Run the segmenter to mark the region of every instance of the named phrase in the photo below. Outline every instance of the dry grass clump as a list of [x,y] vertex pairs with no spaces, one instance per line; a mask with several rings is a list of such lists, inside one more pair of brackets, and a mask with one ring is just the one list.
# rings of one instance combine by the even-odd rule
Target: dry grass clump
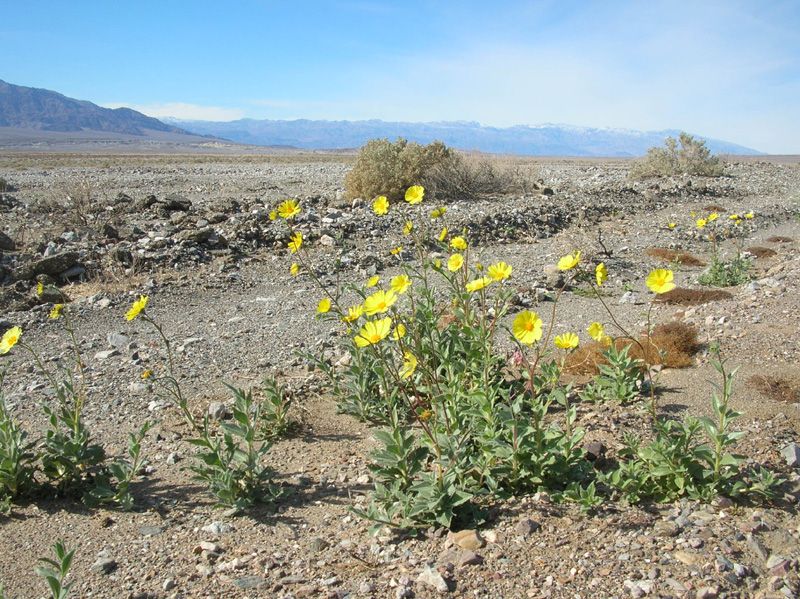
[[782,376],[771,376],[753,375],[747,381],[749,386],[755,389],[762,395],[772,400],[790,403],[795,403],[800,402],[800,384],[796,379]]
[[789,243],[795,241],[791,238],[783,236],[773,236],[768,238],[767,237],[766,241],[772,243]]
[[537,188],[536,184],[514,163],[499,164],[498,160],[475,154],[464,154],[453,152],[446,158],[425,172],[420,182],[426,188],[426,193],[435,198],[446,198],[450,200],[462,200],[501,194],[531,192]]
[[[649,339],[645,335],[639,340],[646,348],[649,359],[654,366],[659,365],[671,368],[682,368],[694,364],[694,357],[700,348],[697,329],[680,321],[654,327]],[[593,375],[599,373],[598,364],[607,363],[601,352],[607,347],[603,344],[593,341],[582,345],[574,352],[568,355],[565,364],[565,371],[571,374],[580,374]],[[628,356],[637,359],[644,359],[643,349],[629,338],[618,338],[613,341],[616,349],[621,350],[629,345]],[[663,361],[660,353],[663,349],[665,353]]]
[[715,289],[709,289],[697,290],[677,287],[667,292],[659,295],[655,298],[655,301],[671,304],[688,306],[705,304],[714,301],[718,301],[732,298],[732,294],[726,291]]
[[686,253],[665,248],[647,248],[645,252],[648,256],[670,263],[679,263],[685,266],[696,266],[701,267],[706,265],[706,262],[696,257]]
[[775,250],[764,247],[757,246],[753,247],[746,248],[746,251],[752,254],[757,258],[768,258],[777,255],[777,253]]

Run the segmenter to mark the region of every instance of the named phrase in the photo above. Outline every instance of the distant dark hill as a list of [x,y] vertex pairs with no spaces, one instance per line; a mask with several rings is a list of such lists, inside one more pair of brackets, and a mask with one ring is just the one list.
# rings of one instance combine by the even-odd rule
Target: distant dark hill
[[[667,136],[677,137],[681,131],[671,130],[647,132],[623,129],[604,129],[551,124],[528,126],[522,125],[504,128],[484,126],[475,122],[434,122],[430,123],[388,122],[377,120],[356,121],[284,120],[259,120],[245,119],[229,122],[193,121],[166,118],[165,121],[179,125],[198,134],[208,134],[242,143],[258,145],[283,145],[309,149],[358,148],[372,138],[387,138],[393,141],[398,137],[425,144],[437,140],[457,149],[505,154],[616,157],[632,157],[645,155],[649,147],[662,145]],[[733,143],[706,138],[708,148],[715,154],[754,155],[762,152]]]
[[49,90],[19,86],[0,81],[0,127],[20,129],[30,129],[51,132],[71,132],[92,131],[139,136],[146,136],[148,131],[186,135],[193,135],[183,129],[167,124],[128,108],[109,109],[98,106],[90,102],[73,99]]

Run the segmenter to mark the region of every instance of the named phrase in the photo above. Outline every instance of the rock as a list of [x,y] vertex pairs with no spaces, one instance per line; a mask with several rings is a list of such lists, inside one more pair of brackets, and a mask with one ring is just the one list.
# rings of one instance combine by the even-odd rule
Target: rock
[[464,549],[476,550],[485,546],[485,542],[475,530],[464,530],[457,533],[452,533],[448,536],[453,543]]
[[126,347],[130,342],[130,337],[123,334],[115,333],[109,333],[106,338],[107,342],[109,346],[115,348]]
[[792,443],[782,448],[781,453],[785,459],[787,464],[791,467],[795,467],[800,461],[800,447],[797,443]]
[[79,256],[77,252],[65,252],[46,257],[33,262],[30,266],[35,274],[40,274],[57,275],[65,271],[77,263]]
[[119,355],[119,352],[115,349],[109,349],[111,350],[106,350],[98,352],[93,356],[97,360],[103,361],[108,359],[114,356]]
[[756,537],[751,533],[749,533],[746,538],[747,545],[750,550],[759,557],[762,561],[766,562],[770,555],[768,550],[761,540]]
[[215,521],[210,524],[201,528],[202,531],[212,534],[217,535],[222,534],[233,531],[234,527],[224,522],[219,521]]
[[638,298],[637,294],[631,291],[626,291],[622,296],[619,301],[620,304],[638,304]]
[[192,201],[178,194],[169,194],[161,201],[156,202],[160,204],[167,210],[188,211],[192,208]]
[[537,522],[529,518],[522,518],[518,523],[515,528],[515,532],[519,535],[523,536],[527,536],[540,530],[542,526]]
[[700,588],[696,590],[696,599],[712,599],[718,596],[719,591],[718,587],[714,586],[706,586]]
[[11,237],[1,231],[0,232],[0,250],[9,251],[14,251],[16,248],[15,243]]
[[586,453],[586,460],[593,462],[605,455],[607,449],[602,441],[595,441],[584,444],[583,448]]
[[164,591],[168,591],[173,589],[176,585],[175,580],[172,578],[166,578],[162,584],[162,588]]
[[60,275],[65,280],[74,278],[83,279],[86,275],[86,270],[83,266],[75,265],[63,271]]
[[662,520],[655,523],[654,527],[654,534],[658,537],[673,537],[678,535],[681,529],[680,526],[673,521],[667,520]]
[[208,414],[210,419],[215,420],[222,420],[227,413],[227,408],[225,404],[221,402],[212,402],[208,408]]
[[267,581],[262,578],[254,576],[246,576],[234,579],[234,585],[239,589],[253,589],[260,588],[266,585]]
[[457,561],[457,565],[461,567],[469,565],[477,565],[483,563],[483,558],[478,554],[474,551],[466,549],[459,554]]
[[157,535],[162,533],[166,530],[166,526],[163,525],[159,526],[145,526],[138,529],[138,533],[143,536],[148,537]]
[[442,594],[446,593],[450,590],[446,581],[438,570],[428,567],[421,573],[417,579],[418,582],[422,583],[434,588],[438,592]]
[[101,558],[96,561],[90,566],[90,571],[95,573],[107,575],[113,572],[117,567],[117,563],[114,559],[108,558]]

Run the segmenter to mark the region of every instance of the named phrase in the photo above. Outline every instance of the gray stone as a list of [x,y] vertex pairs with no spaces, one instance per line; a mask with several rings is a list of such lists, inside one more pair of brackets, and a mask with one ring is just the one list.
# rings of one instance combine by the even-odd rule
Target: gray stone
[[60,276],[64,279],[70,279],[74,278],[83,279],[86,275],[86,269],[79,265],[75,265],[62,272]]
[[434,568],[428,567],[420,574],[417,580],[419,582],[427,585],[433,588],[438,592],[442,594],[447,593],[449,590],[447,583],[439,571]]
[[12,238],[6,234],[0,231],[0,250],[11,251],[15,250],[16,248],[15,244]]
[[35,274],[39,274],[56,275],[65,271],[77,263],[79,256],[77,252],[65,252],[56,254],[37,260],[30,265]]
[[127,346],[130,342],[130,337],[123,334],[115,333],[109,333],[107,336],[107,342],[110,347],[117,348],[123,347]]
[[619,301],[620,304],[638,304],[638,298],[637,294],[631,291],[626,291],[622,296]]
[[541,524],[529,518],[522,518],[518,523],[515,528],[516,533],[523,536],[527,536],[541,529]]
[[107,575],[114,571],[117,567],[117,563],[114,559],[108,558],[100,558],[90,566],[90,571],[95,573]]
[[787,465],[793,467],[800,463],[800,446],[795,443],[791,443],[782,449],[781,453],[784,457],[786,461]]
[[224,522],[218,521],[214,521],[209,525],[205,526],[201,528],[202,531],[213,534],[217,535],[222,534],[233,531],[234,527]]
[[262,587],[266,584],[266,580],[262,578],[254,576],[237,577],[234,581],[235,586],[240,589],[253,589]]
[[166,526],[160,525],[162,526],[145,526],[138,529],[139,534],[146,537],[153,536],[163,533],[166,529]]
[[761,559],[766,562],[770,555],[768,550],[762,541],[761,541],[751,533],[749,533],[746,538],[748,548]]
[[106,360],[109,358],[120,354],[116,349],[109,349],[111,350],[106,350],[98,352],[94,355],[94,359],[102,361]]
[[463,550],[458,557],[457,564],[462,567],[469,565],[477,565],[483,563],[483,558],[479,554],[474,551],[470,550]]
[[208,411],[209,417],[213,420],[220,420],[224,418],[227,412],[227,408],[224,403],[220,402],[212,402],[209,406]]

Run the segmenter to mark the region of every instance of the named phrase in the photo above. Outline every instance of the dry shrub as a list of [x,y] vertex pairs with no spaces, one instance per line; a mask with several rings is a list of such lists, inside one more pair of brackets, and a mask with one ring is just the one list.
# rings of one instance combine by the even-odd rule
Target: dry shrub
[[475,154],[464,154],[453,152],[445,159],[425,172],[420,182],[426,189],[426,193],[432,197],[450,200],[465,200],[499,194],[518,193],[528,193],[537,187],[522,171],[519,167],[512,164],[500,164],[498,160]]
[[706,265],[706,262],[696,257],[686,253],[665,248],[646,248],[645,253],[649,256],[670,263],[677,262],[685,266],[694,266],[701,267]]
[[702,209],[710,213],[716,212],[719,213],[723,213],[727,210],[725,208],[718,205],[713,204],[706,206]]
[[655,299],[655,301],[672,304],[688,306],[705,304],[714,301],[718,301],[732,298],[732,294],[726,291],[715,289],[702,290],[688,289],[677,287],[667,292],[660,294]]
[[753,375],[748,380],[748,385],[756,389],[759,393],[768,398],[777,401],[789,403],[795,403],[800,402],[800,384],[797,379],[779,376],[769,376]]
[[632,180],[639,180],[655,177],[669,177],[683,174],[716,177],[722,175],[724,168],[718,157],[712,156],[703,139],[697,139],[683,131],[677,140],[669,136],[665,141],[665,147],[650,147],[644,159],[633,162],[629,175]]
[[[646,347],[649,359],[652,364],[672,368],[683,368],[693,364],[695,355],[700,348],[697,329],[687,324],[678,321],[655,327],[649,338],[642,336],[639,341]],[[574,374],[594,375],[600,373],[597,365],[607,363],[602,353],[606,346],[594,341],[582,345],[567,357],[564,371]],[[641,347],[628,338],[616,338],[613,343],[618,351],[629,345],[628,356],[637,359],[644,359],[644,355]],[[663,362],[660,353],[663,349],[665,353]]]
[[766,241],[772,243],[790,243],[794,241],[793,238],[791,238],[783,236],[773,236],[768,238],[767,237]]
[[746,251],[752,254],[757,258],[768,258],[777,255],[777,253],[775,250],[764,247],[757,246],[753,247],[746,248]]

